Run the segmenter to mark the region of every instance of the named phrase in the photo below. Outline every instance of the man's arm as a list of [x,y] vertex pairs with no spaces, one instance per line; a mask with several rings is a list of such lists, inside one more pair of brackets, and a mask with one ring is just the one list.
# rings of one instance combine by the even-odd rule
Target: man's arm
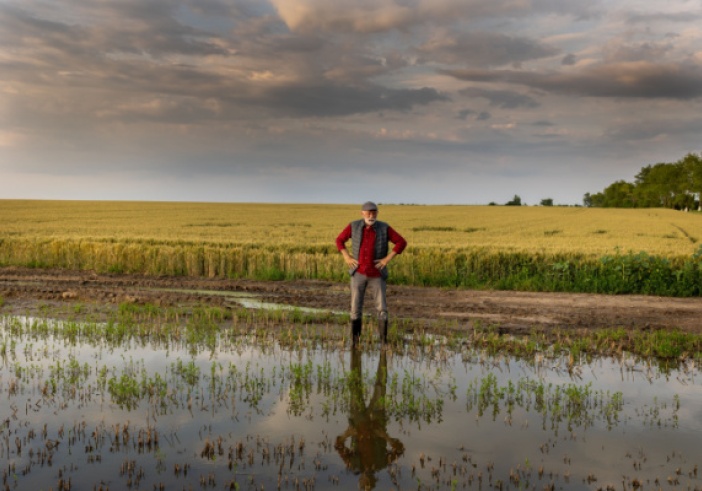
[[345,245],[345,243],[352,237],[352,231],[350,223],[339,235],[336,239],[336,246],[343,256],[346,263],[349,267],[354,268],[358,267],[358,261],[350,255]]
[[385,258],[375,261],[375,265],[377,269],[381,270],[386,267],[389,262],[397,255],[401,254],[406,247],[407,243],[405,239],[391,227],[388,227],[388,238],[394,245],[393,249],[391,250]]
[[391,227],[388,227],[388,237],[390,241],[394,244],[393,251],[397,255],[403,252],[407,245],[407,241],[397,232]]

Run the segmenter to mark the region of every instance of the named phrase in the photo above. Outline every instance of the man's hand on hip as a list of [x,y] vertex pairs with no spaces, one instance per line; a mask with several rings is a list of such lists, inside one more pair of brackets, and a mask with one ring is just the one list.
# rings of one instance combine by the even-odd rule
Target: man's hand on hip
[[357,260],[350,255],[347,250],[342,250],[341,252],[347,265],[352,268],[357,268],[359,264]]
[[374,261],[374,264],[377,269],[380,270],[384,269],[387,265],[392,259],[395,255],[394,251],[389,253],[386,257],[380,260],[378,260]]

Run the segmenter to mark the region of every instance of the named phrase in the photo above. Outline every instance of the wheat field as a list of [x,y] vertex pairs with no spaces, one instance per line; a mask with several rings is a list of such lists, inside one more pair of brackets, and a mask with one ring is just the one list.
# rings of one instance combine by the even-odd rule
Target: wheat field
[[[239,204],[195,203],[0,200],[0,238],[78,240],[212,244],[293,246],[298,248],[332,245],[336,236],[347,223],[360,217],[358,205]],[[388,222],[408,240],[411,248],[487,248],[493,250],[548,253],[571,253],[595,256],[621,251],[640,252],[665,256],[689,256],[698,249],[702,238],[702,215],[665,209],[598,209],[570,207],[438,206],[381,205],[379,219]]]
[[[394,280],[400,284],[621,292],[637,291],[665,293],[673,288],[693,295],[697,293],[701,268],[699,260],[702,215],[665,209],[600,209],[563,207],[380,205],[379,219],[388,222],[409,241],[408,249],[391,264]],[[338,233],[351,221],[360,217],[360,205],[246,204],[0,200],[0,264],[87,270],[101,272],[267,279],[344,279],[345,266],[333,243]]]

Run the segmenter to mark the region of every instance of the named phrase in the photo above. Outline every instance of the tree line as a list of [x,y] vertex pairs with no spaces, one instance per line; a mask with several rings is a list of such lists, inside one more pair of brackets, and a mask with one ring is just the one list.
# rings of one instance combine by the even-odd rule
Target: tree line
[[636,175],[633,183],[622,180],[612,183],[601,192],[593,194],[585,193],[583,200],[584,206],[591,207],[644,208],[660,207],[684,210],[702,209],[700,202],[702,195],[702,154],[690,153],[675,163],[659,163],[643,167],[640,172]]

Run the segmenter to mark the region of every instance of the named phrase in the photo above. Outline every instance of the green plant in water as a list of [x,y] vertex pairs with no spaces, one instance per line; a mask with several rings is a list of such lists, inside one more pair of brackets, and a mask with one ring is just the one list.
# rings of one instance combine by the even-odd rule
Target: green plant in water
[[290,374],[289,409],[292,414],[300,415],[305,406],[312,388],[313,363],[310,359],[306,364],[298,363],[291,363],[288,368]]
[[192,360],[185,364],[179,359],[172,367],[173,372],[182,378],[188,385],[193,386],[197,384],[199,380],[200,376],[200,368]]
[[505,386],[500,386],[495,375],[491,373],[480,380],[473,380],[467,389],[467,408],[470,412],[475,406],[478,412],[478,416],[482,416],[487,409],[491,408],[494,421],[503,409],[510,417],[515,407],[520,407],[528,411],[532,408],[544,416],[544,421],[550,420],[552,427],[557,428],[562,421],[566,421],[569,427],[573,425],[588,427],[598,418],[605,419],[610,427],[623,409],[622,393],[618,392],[613,394],[594,393],[590,383],[582,386],[574,384],[554,385],[525,378],[513,383],[510,379]]
[[141,387],[138,380],[133,376],[124,372],[119,378],[115,377],[108,380],[108,390],[113,399],[113,401],[121,407],[131,410],[136,407],[141,396]]

